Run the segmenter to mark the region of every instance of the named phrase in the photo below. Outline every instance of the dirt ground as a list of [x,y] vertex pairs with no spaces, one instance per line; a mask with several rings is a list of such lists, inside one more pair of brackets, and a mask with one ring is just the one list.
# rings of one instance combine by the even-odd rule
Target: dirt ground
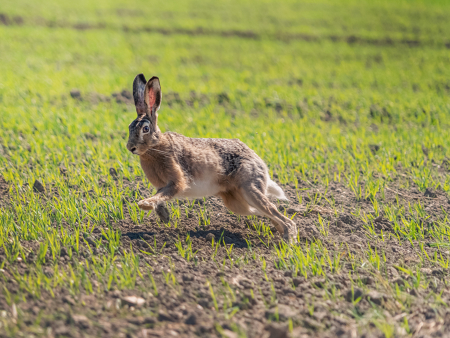
[[[13,310],[21,319],[19,326],[25,327],[33,325],[42,329],[35,334],[56,337],[172,337],[214,336],[233,337],[243,336],[256,337],[367,337],[386,336],[374,323],[361,326],[366,314],[374,312],[374,306],[387,321],[402,323],[407,317],[409,332],[417,336],[444,336],[450,329],[450,311],[446,305],[450,300],[450,292],[446,284],[447,270],[421,264],[420,271],[429,281],[429,290],[407,289],[405,284],[415,278],[394,267],[401,265],[419,265],[418,248],[407,241],[400,243],[394,235],[384,241],[370,236],[360,220],[351,213],[358,208],[367,212],[372,210],[370,201],[357,201],[346,187],[332,181],[325,196],[334,196],[339,214],[334,214],[324,206],[308,212],[295,202],[278,207],[290,215],[297,213],[294,219],[298,225],[301,246],[319,240],[327,250],[358,255],[371,249],[385,252],[387,262],[385,272],[377,272],[369,266],[360,266],[355,269],[348,263],[344,263],[340,271],[327,271],[326,277],[298,276],[290,270],[277,269],[273,247],[268,247],[260,241],[251,221],[229,213],[218,198],[212,197],[204,200],[197,200],[194,208],[176,228],[166,226],[157,219],[154,213],[139,226],[135,225],[128,214],[113,227],[121,230],[121,250],[131,247],[134,253],[139,256],[141,267],[150,266],[158,292],[147,278],[137,280],[133,289],[74,295],[64,288],[54,288],[54,298],[46,291],[39,299],[29,296]],[[412,199],[421,201],[426,209],[440,214],[449,211],[449,204],[446,197],[436,192],[425,194],[412,190],[406,192],[393,189],[386,197],[387,202],[408,204]],[[33,253],[39,245],[38,241],[22,243],[30,252],[26,261],[8,264],[0,248],[0,259],[6,262],[2,270],[3,283],[11,295],[19,288],[13,277],[15,273],[25,274],[35,258]],[[85,246],[79,255],[69,259],[65,250],[55,262],[48,256],[48,274],[54,273],[50,267],[57,263],[61,266],[76,264],[91,255],[102,255],[104,249],[92,246],[92,252]],[[293,186],[283,186],[291,201],[296,201],[297,192],[307,201],[313,190],[325,193],[325,189],[302,182],[297,191]],[[195,258],[188,261],[178,253],[175,242],[189,233]],[[384,232],[386,239],[392,231],[392,224],[383,216],[376,219],[376,230]],[[211,218],[211,225],[201,227],[194,211],[206,208]],[[212,295],[210,285],[233,289],[233,296]],[[402,307],[394,298],[395,288],[399,288],[408,300],[409,308]],[[329,224],[328,234],[320,231],[317,225],[317,211]],[[441,297],[442,306],[429,306],[430,290]],[[213,236],[216,242],[222,237],[226,245],[219,248],[213,260],[214,249],[211,244]],[[6,203],[7,183],[2,179],[0,186],[2,203]],[[233,243],[233,264],[228,261],[226,249]],[[0,297],[0,309],[9,309],[4,292]],[[162,248],[158,254],[147,254],[150,246]],[[96,228],[92,234],[92,240],[101,237],[100,229]],[[399,325],[396,335],[407,335],[407,331]],[[428,255],[441,251],[427,246]],[[168,272],[175,277],[173,283],[167,283]],[[280,238],[273,228],[275,244]]]

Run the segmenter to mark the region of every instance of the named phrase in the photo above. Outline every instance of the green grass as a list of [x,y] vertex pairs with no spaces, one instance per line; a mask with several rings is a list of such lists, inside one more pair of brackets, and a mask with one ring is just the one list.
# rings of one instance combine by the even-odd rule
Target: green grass
[[[450,73],[448,3],[443,1],[319,2],[184,1],[161,3],[106,1],[40,2],[20,0],[3,3],[0,11],[9,17],[22,16],[22,24],[0,25],[0,173],[10,185],[7,202],[0,202],[0,243],[5,258],[0,265],[12,273],[0,281],[0,290],[10,306],[61,287],[73,294],[102,292],[113,288],[134,289],[138,280],[146,281],[157,297],[157,287],[150,266],[142,267],[138,261],[148,255],[160,255],[162,248],[151,242],[146,252],[120,248],[121,232],[113,226],[128,214],[135,224],[144,224],[150,215],[139,210],[136,203],[151,186],[143,177],[138,160],[125,149],[128,125],[135,117],[134,107],[114,102],[110,94],[130,88],[136,73],[160,77],[164,101],[158,118],[162,131],[175,131],[191,137],[239,138],[257,152],[282,183],[297,187],[298,201],[307,211],[321,205],[337,216],[343,212],[328,192],[330,182],[339,182],[347,187],[355,201],[351,213],[365,224],[368,244],[359,256],[336,243],[334,249],[320,240],[295,247],[274,244],[271,228],[262,220],[248,218],[248,227],[270,251],[270,264],[304,278],[337,274],[349,263],[353,272],[363,266],[380,277],[392,263],[382,250],[369,246],[391,240],[410,244],[420,252],[418,266],[396,265],[412,278],[410,288],[429,288],[418,272],[423,265],[448,270],[449,260],[443,252],[449,248],[450,228],[446,211],[437,214],[425,208],[420,201],[389,203],[385,194],[393,192],[408,195],[411,188],[436,190],[448,196],[450,189],[449,161]],[[220,267],[245,265],[260,262],[265,275],[266,258],[249,247],[244,258],[217,237],[209,255]],[[211,226],[210,211],[206,208],[172,202],[170,227],[179,228],[191,212],[205,229]],[[207,285],[216,311],[223,311],[225,318],[232,318],[237,311],[233,306],[234,291],[227,285]],[[189,235],[182,234],[174,246],[182,258],[198,263]],[[373,323],[387,337],[394,336],[393,324],[375,313]],[[381,214],[393,224],[393,231],[386,234],[375,229],[374,219]],[[58,259],[63,249],[74,262],[62,267],[52,262],[50,276],[43,266]],[[330,220],[317,215],[314,227],[327,239]],[[31,252],[36,264],[25,273],[15,268],[18,261],[26,262]],[[38,195],[31,189],[36,178],[44,184],[47,196]],[[405,310],[409,305],[398,285],[392,292]],[[178,293],[175,275],[164,274],[166,284]],[[80,89],[83,101],[71,99],[70,90]],[[358,203],[369,202],[374,212],[360,211]],[[4,322],[9,333],[19,332],[18,325]],[[103,238],[92,239],[93,230],[101,226]],[[115,167],[119,176],[116,183],[108,172]],[[6,285],[14,279],[18,287],[11,292]],[[309,202],[301,198],[303,190],[308,188]],[[60,166],[67,168],[67,175],[61,175]],[[29,243],[38,243],[37,249],[30,249]],[[439,304],[439,293],[431,298]],[[404,331],[410,330],[405,317]],[[88,29],[75,29],[82,23]]]

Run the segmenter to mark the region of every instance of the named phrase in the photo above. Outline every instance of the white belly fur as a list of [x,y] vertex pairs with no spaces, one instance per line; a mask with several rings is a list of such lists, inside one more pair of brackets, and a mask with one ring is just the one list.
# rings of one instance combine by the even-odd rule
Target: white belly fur
[[190,186],[176,197],[189,198],[200,198],[215,195],[221,191],[220,187],[217,182],[215,177],[212,175],[205,176],[197,179],[190,183]]

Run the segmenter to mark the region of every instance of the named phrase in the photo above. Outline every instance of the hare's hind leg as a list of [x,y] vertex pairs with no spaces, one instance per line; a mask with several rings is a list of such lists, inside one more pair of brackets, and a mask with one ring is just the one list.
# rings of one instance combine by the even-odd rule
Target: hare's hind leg
[[253,184],[249,184],[249,185],[242,189],[243,196],[248,204],[256,209],[263,215],[269,218],[278,230],[285,241],[295,243],[297,240],[297,230],[295,222],[286,217],[279,212],[274,204],[272,204],[265,194],[254,186]]
[[219,193],[218,196],[222,198],[224,205],[230,210],[235,213],[239,215],[246,216],[254,215],[263,216],[258,210],[250,206],[240,192],[236,190],[230,190],[228,191]]

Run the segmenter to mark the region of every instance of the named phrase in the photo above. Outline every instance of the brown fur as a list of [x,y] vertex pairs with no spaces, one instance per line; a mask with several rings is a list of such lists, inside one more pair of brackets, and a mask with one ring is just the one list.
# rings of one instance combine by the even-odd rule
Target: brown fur
[[[285,240],[296,242],[297,231],[295,223],[280,213],[267,197],[269,186],[280,198],[285,197],[280,188],[270,180],[267,167],[261,158],[252,150],[238,139],[205,139],[189,138],[173,132],[161,133],[157,125],[157,113],[162,97],[158,78],[153,78],[147,82],[143,88],[145,79],[141,73],[134,81],[134,95],[138,116],[130,125],[130,134],[127,147],[131,152],[140,156],[141,165],[146,176],[154,187],[158,190],[155,195],[138,203],[139,207],[145,210],[152,210],[162,203],[173,198],[189,198],[215,195],[221,197],[225,205],[233,212],[243,215],[257,215],[269,217]],[[145,116],[141,111],[145,107]]]

